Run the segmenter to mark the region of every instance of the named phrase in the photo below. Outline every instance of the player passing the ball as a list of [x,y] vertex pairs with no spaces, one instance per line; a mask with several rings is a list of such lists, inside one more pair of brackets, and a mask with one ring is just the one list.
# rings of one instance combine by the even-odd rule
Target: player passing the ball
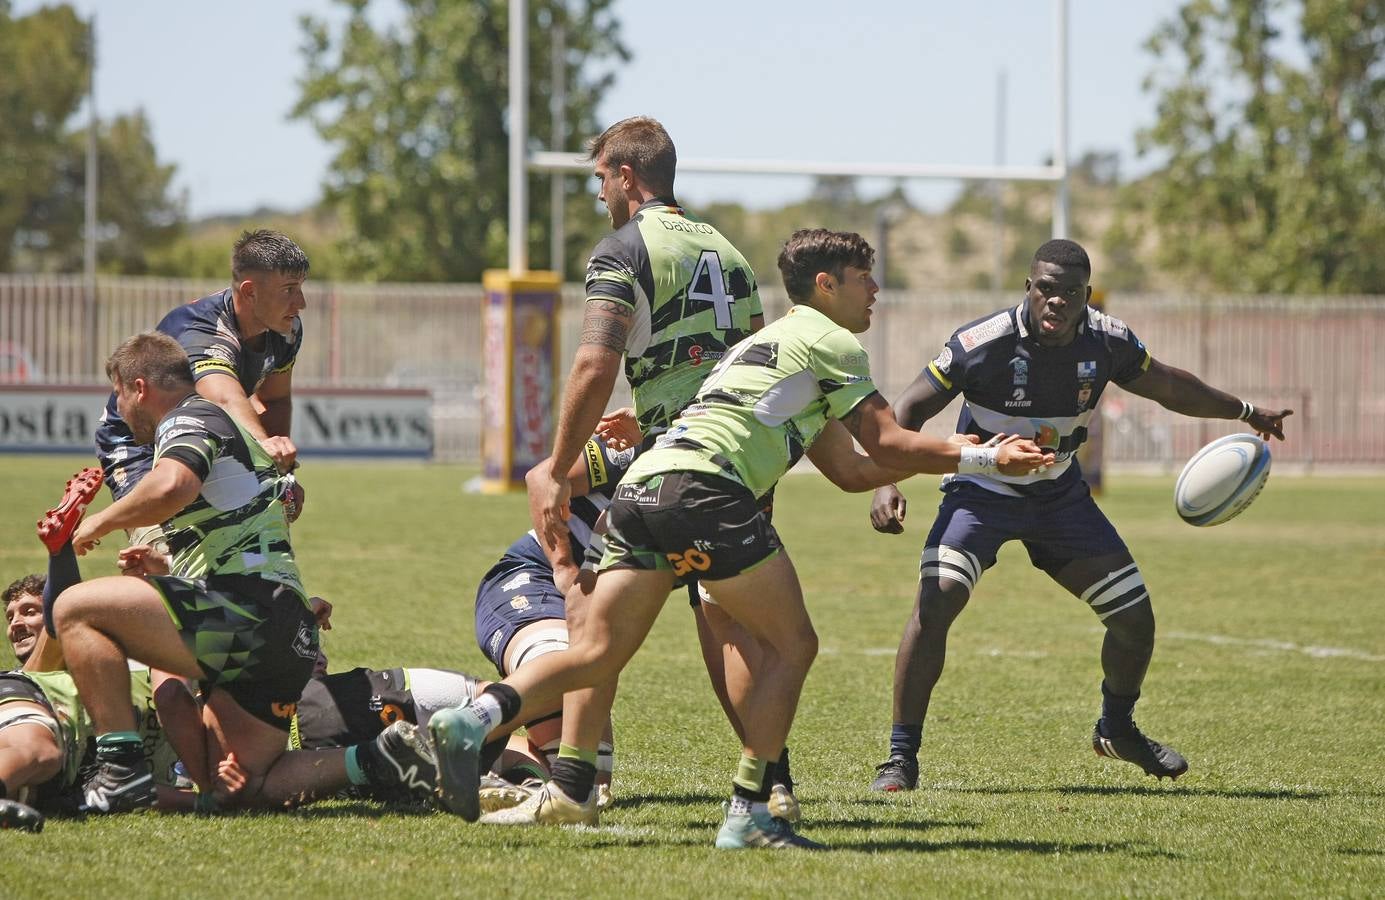
[[1025,472],[1055,460],[1029,440],[1013,438],[988,448],[928,437],[901,428],[871,380],[867,355],[855,335],[868,329],[878,287],[870,274],[874,253],[860,235],[820,230],[796,231],[782,250],[778,264],[794,306],[788,315],[731,347],[699,388],[696,399],[628,470],[609,506],[605,556],[587,605],[586,620],[568,650],[543,656],[486,690],[466,707],[434,716],[442,801],[467,819],[477,816],[478,754],[488,733],[547,704],[565,691],[613,681],[643,641],[668,594],[680,580],[698,577],[723,612],[766,647],[731,698],[745,734],[743,754],[732,780],[733,796],[715,844],[722,848],[818,847],[768,812],[767,764],[780,756],[817,643],[794,567],[758,501],[836,420],[845,425],[879,467],[877,484],[888,483],[892,472]]
[[[901,425],[916,430],[961,394],[964,399],[957,430],[985,441],[997,433],[1030,435],[1057,460],[1052,466],[1017,475],[993,471],[948,476],[940,485],[944,497],[924,547],[915,606],[905,626],[896,660],[890,757],[878,767],[872,788],[883,792],[915,789],[922,732],[931,694],[943,670],[948,630],[1005,541],[1021,540],[1033,564],[1090,607],[1104,626],[1102,712],[1091,737],[1096,754],[1133,763],[1152,776],[1176,778],[1189,768],[1178,752],[1143,735],[1131,716],[1153,652],[1155,625],[1149,595],[1139,568],[1111,523],[1095,504],[1075,458],[1106,385],[1112,383],[1186,416],[1243,420],[1261,436],[1283,438],[1282,421],[1292,411],[1263,409],[1209,386],[1190,373],[1157,362],[1123,322],[1089,307],[1091,266],[1086,251],[1074,241],[1056,239],[1043,244],[1034,255],[1021,303],[962,326],[895,404]],[[906,502],[893,485],[877,490],[871,509],[872,525],[881,532],[901,532]]]

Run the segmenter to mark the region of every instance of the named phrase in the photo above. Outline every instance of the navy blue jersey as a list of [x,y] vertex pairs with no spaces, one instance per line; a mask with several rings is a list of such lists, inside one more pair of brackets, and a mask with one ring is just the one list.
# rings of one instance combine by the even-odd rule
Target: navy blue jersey
[[923,373],[937,390],[951,396],[961,393],[965,398],[956,431],[977,435],[984,441],[999,433],[1032,437],[1042,448],[1054,450],[1058,461],[1047,472],[1022,476],[988,475],[950,475],[945,481],[966,480],[1002,494],[1025,496],[1060,491],[1082,476],[1073,454],[1087,437],[1087,426],[1107,382],[1125,384],[1140,376],[1150,365],[1151,355],[1123,322],[1089,307],[1087,317],[1067,346],[1042,347],[1031,333],[1026,302],[969,323],[956,331]]
[[[156,330],[176,339],[189,356],[194,382],[213,374],[227,375],[237,379],[247,396],[254,394],[269,374],[288,371],[292,368],[301,345],[302,331],[301,319],[295,319],[292,333],[286,336],[270,330],[263,334],[263,348],[255,350],[245,344],[240,335],[233,307],[232,290],[228,289],[175,308],[158,323]],[[98,427],[98,447],[130,442],[130,432],[117,411],[114,392],[112,392]]]
[[[617,452],[607,446],[603,439],[593,436],[584,446],[583,453],[590,489],[586,495],[572,498],[570,502],[571,515],[566,524],[569,528],[572,559],[580,564],[591,542],[598,519],[608,506],[618,483],[638,453],[637,447]],[[539,543],[534,531],[530,530],[513,543],[506,551],[502,565],[508,560],[516,564],[531,563],[550,569],[550,564]]]

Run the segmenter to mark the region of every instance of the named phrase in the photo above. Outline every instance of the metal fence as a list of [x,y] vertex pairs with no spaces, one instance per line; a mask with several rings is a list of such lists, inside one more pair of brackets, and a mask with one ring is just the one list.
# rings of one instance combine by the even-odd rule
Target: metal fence
[[[1126,321],[1160,361],[1192,371],[1208,382],[1263,405],[1293,407],[1289,441],[1275,451],[1278,460],[1309,465],[1385,465],[1385,368],[1376,355],[1385,344],[1385,298],[1116,295],[1108,300],[1108,312]],[[308,283],[304,345],[295,369],[295,384],[318,387],[423,387],[434,391],[436,448],[440,459],[478,460],[482,370],[481,286]],[[217,290],[222,285],[181,280],[101,277],[90,291],[79,276],[0,276],[0,379],[57,384],[101,383],[105,355],[126,336],[150,328],[173,306]],[[862,336],[883,394],[892,399],[918,374],[959,324],[1019,301],[1016,293],[971,292],[925,293],[891,291],[880,294],[873,328]],[[1181,417],[1115,388],[1102,400],[1108,462],[1176,466],[1203,443],[1240,425]],[[582,286],[570,284],[564,291],[562,338],[570,356],[581,319]],[[788,306],[782,292],[767,289],[763,296],[770,321]],[[928,426],[941,434],[956,420],[951,410]],[[629,399],[622,378],[615,402]]]

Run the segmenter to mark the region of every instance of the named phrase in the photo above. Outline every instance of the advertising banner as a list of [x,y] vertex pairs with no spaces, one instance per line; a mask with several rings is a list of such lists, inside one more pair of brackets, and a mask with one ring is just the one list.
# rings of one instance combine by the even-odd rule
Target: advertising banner
[[[295,389],[292,438],[304,457],[347,456],[430,458],[433,451],[432,399],[428,390],[307,389]],[[110,393],[107,386],[67,386],[25,385],[0,387],[0,453],[94,453],[94,432]]]

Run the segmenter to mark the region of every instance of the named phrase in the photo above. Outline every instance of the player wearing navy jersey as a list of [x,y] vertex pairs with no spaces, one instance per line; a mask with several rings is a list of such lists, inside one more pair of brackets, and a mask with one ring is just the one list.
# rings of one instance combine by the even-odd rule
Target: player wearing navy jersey
[[288,723],[317,655],[317,623],[302,586],[289,541],[281,475],[266,450],[223,409],[194,392],[192,370],[182,346],[166,334],[152,333],[129,338],[106,361],[121,413],[137,442],[155,445],[154,466],[133,490],[106,508],[80,521],[71,535],[71,550],[84,555],[112,530],[163,523],[172,561],[172,574],[145,579],[115,576],[75,584],[58,595],[52,613],[67,662],[96,727],[99,766],[83,790],[89,807],[107,812],[135,808],[151,803],[149,773],[140,760],[130,710],[115,673],[124,671],[127,655],[174,676],[199,680],[212,687],[204,711],[208,762],[233,750],[247,771],[263,775],[283,754]]
[[[890,758],[878,768],[874,790],[911,790],[916,786],[922,729],[931,694],[943,668],[947,633],[1004,541],[1021,540],[1033,564],[1091,608],[1107,629],[1101,654],[1103,709],[1092,738],[1097,754],[1136,763],[1150,775],[1176,777],[1188,769],[1186,760],[1174,750],[1144,736],[1131,718],[1153,650],[1154,618],[1144,579],[1120,536],[1094,502],[1075,458],[1102,393],[1110,382],[1190,417],[1241,419],[1264,436],[1283,438],[1282,419],[1291,413],[1254,407],[1154,358],[1123,322],[1089,307],[1091,262],[1077,243],[1055,239],[1042,245],[1034,256],[1022,303],[961,327],[896,403],[902,425],[917,429],[961,394],[964,399],[957,430],[985,441],[998,434],[1023,434],[1055,454],[1054,464],[1017,477],[991,472],[949,476],[942,481],[943,500],[924,547],[916,604],[904,631],[896,661]],[[901,532],[905,501],[891,485],[876,492],[871,521],[878,531]]]
[[[310,263],[296,243],[278,232],[261,230],[242,234],[232,250],[232,287],[174,309],[158,323],[156,330],[176,339],[188,355],[197,392],[228,410],[233,420],[261,444],[282,469],[289,469],[297,451],[289,437],[292,413],[292,370],[303,340],[300,313],[305,306],[302,288]],[[148,473],[153,462],[153,447],[138,443],[119,411],[112,393],[96,432],[97,455],[114,499],[122,498]]]

